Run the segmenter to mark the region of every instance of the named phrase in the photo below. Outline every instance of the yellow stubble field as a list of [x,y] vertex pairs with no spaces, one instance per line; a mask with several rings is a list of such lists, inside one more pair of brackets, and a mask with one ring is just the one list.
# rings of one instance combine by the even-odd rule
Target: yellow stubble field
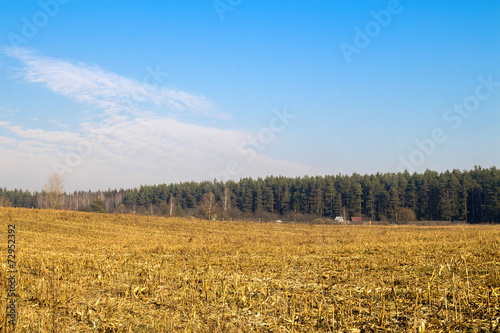
[[[500,332],[500,225],[410,226],[350,226],[206,221],[202,220],[7,208],[0,208],[0,282],[0,332],[119,332],[444,332]],[[7,323],[8,284],[7,245],[9,224],[16,224],[17,303],[16,326]]]

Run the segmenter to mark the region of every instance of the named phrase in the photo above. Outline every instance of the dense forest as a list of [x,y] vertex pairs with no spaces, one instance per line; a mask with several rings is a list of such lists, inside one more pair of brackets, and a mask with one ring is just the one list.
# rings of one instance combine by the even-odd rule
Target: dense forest
[[280,219],[287,221],[310,221],[316,218],[329,219],[342,216],[346,219],[357,215],[369,220],[402,222],[411,220],[430,221],[464,221],[469,223],[500,222],[500,171],[495,166],[488,169],[476,167],[469,171],[454,170],[441,173],[428,170],[422,174],[394,173],[367,175],[356,174],[289,178],[270,176],[263,179],[244,178],[237,181],[222,181],[186,182],[174,184],[146,185],[136,189],[89,192],[78,191],[71,194],[61,193],[55,207],[48,204],[50,193],[0,189],[0,206],[68,209],[72,210],[183,216],[202,216],[212,219],[255,219],[265,221]]

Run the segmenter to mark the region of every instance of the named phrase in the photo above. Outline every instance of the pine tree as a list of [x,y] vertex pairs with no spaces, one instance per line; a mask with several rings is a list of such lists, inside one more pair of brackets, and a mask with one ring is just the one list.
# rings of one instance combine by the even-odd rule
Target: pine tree
[[285,184],[283,187],[283,193],[282,198],[280,204],[280,213],[283,214],[290,210],[290,201],[291,197],[289,189],[289,187]]
[[334,215],[337,216],[341,216],[342,214],[343,202],[342,198],[342,194],[339,192],[337,192],[336,199],[335,198]]
[[449,191],[445,189],[443,189],[441,193],[440,200],[440,211],[441,219],[448,221],[452,221],[452,201],[451,196]]
[[375,218],[376,213],[375,200],[374,191],[372,190],[370,190],[368,196],[366,206],[369,218]]
[[352,184],[350,189],[349,196],[348,206],[349,212],[351,216],[361,216],[362,210],[362,189],[361,184],[356,182]]
[[96,198],[96,199],[92,205],[91,207],[93,212],[102,213],[106,213],[106,207],[104,201],[100,198]]
[[258,212],[262,212],[263,210],[263,198],[262,187],[261,189],[262,184],[259,182],[255,182],[257,183],[254,183],[255,188],[254,191],[254,200],[253,211],[257,213]]
[[420,175],[421,181],[419,185],[419,187],[417,187],[418,198],[418,202],[417,207],[418,205],[417,214],[417,218],[421,220],[430,220],[429,201],[429,187],[427,181],[424,177]]
[[326,181],[325,202],[325,215],[332,217],[336,217],[335,206],[335,202],[337,194],[333,180],[329,177]]
[[457,178],[455,171],[449,176],[449,178],[447,186],[450,196],[450,211],[451,219],[456,221],[459,217],[460,203],[459,204],[460,188],[460,183],[458,179]]
[[396,221],[398,220],[397,214],[399,209],[399,196],[396,184],[390,189],[389,193],[390,197],[390,203],[388,212],[389,214],[389,218]]
[[460,218],[466,222],[467,223],[468,222],[468,218],[469,210],[468,208],[469,194],[473,186],[473,182],[468,172],[467,172],[463,174],[462,187],[462,192],[461,197],[462,205],[461,209]]
[[311,209],[313,214],[318,216],[322,216],[323,214],[323,210],[324,204],[323,197],[322,184],[321,180],[317,179],[315,179],[312,183],[311,190],[311,194],[312,198],[311,203]]
[[414,179],[410,179],[406,188],[404,196],[405,196],[405,206],[411,208],[414,212],[417,205],[417,197],[416,188],[415,184]]
[[264,211],[270,212],[273,213],[274,211],[274,194],[272,190],[268,185],[264,185],[263,188],[263,205]]
[[137,197],[137,204],[140,206],[144,206],[144,207],[152,203],[152,188],[149,186],[141,186]]
[[241,211],[247,213],[248,213],[252,212],[253,206],[253,190],[248,179],[243,184],[241,188]]

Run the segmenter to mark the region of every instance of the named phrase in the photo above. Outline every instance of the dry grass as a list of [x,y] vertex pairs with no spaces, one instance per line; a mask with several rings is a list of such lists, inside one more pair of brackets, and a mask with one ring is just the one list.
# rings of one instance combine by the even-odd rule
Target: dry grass
[[[17,227],[19,304],[17,332],[241,332],[290,332],[294,331],[353,332],[426,332],[443,331],[481,332],[500,331],[500,226],[454,226],[432,227],[398,226],[344,226],[218,222],[195,220],[20,209],[0,209],[0,233],[2,249],[0,280],[6,281],[6,262],[7,224],[15,223]],[[2,282],[0,305],[5,310],[6,293]],[[0,331],[5,331],[5,312],[0,312]]]

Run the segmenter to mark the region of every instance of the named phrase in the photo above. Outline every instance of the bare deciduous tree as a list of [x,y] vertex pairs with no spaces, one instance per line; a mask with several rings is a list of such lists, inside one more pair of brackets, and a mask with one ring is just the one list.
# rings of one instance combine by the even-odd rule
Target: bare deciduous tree
[[211,192],[207,192],[209,193],[205,193],[201,201],[200,206],[200,210],[207,218],[211,220],[211,219],[216,217],[217,204],[216,202],[215,195]]
[[169,215],[172,216],[174,212],[175,204],[174,198],[172,193],[171,195],[170,193],[169,204],[168,203],[169,211]]
[[399,221],[409,223],[407,222],[415,221],[416,219],[416,215],[414,211],[410,208],[405,208],[407,207],[400,209],[399,214]]
[[223,212],[227,212],[231,207],[231,199],[230,190],[228,186],[225,186],[221,200],[221,209]]
[[64,187],[63,176],[58,173],[53,173],[49,178],[43,189],[44,189],[46,196],[46,202],[47,208],[53,209],[57,209],[61,207],[61,203],[64,192]]

